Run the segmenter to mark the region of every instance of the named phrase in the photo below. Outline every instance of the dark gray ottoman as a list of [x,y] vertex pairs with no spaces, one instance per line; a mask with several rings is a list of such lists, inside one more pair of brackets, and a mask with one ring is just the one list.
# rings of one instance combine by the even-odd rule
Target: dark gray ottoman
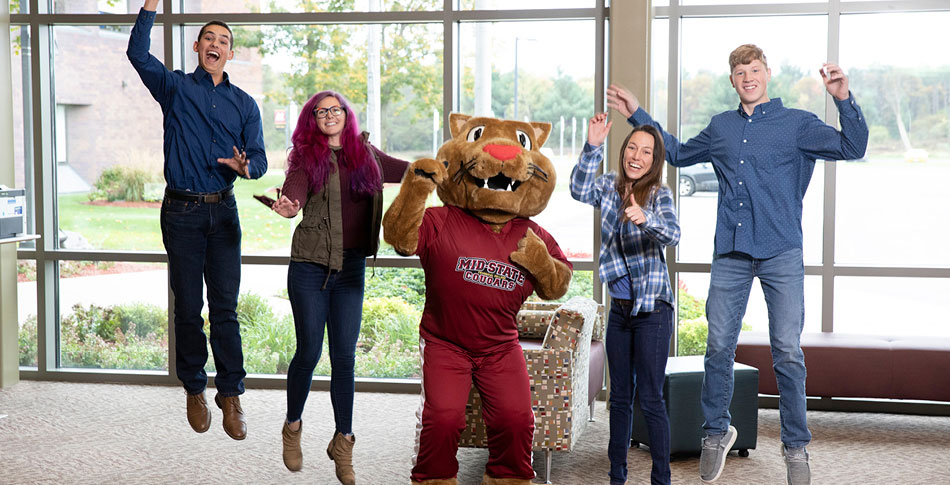
[[[682,453],[699,453],[704,432],[702,426],[704,422],[700,401],[704,371],[703,356],[669,357],[664,385],[664,395],[671,426],[671,454]],[[756,448],[757,434],[758,389],[758,369],[737,362],[734,367],[735,384],[732,402],[730,407],[731,423],[737,430],[738,436],[733,448],[738,451],[740,456],[748,456],[748,450]],[[639,402],[635,401],[633,419],[632,446],[636,447],[641,443],[649,445],[649,438],[644,418],[639,406]]]

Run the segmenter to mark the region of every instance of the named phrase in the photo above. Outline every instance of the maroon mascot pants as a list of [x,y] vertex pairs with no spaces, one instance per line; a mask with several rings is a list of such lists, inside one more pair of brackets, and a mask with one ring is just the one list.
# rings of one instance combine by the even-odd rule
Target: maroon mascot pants
[[482,411],[487,430],[489,457],[485,472],[489,477],[498,478],[533,479],[535,475],[532,466],[532,445],[534,429],[534,415],[532,410],[529,383],[523,351],[517,342],[504,345],[490,353],[474,355],[450,343],[423,339],[420,343],[420,354],[422,358],[422,401],[417,416],[421,425],[417,422],[416,450],[411,477],[413,481],[455,478],[459,469],[456,455],[461,432],[466,424],[465,410],[472,384],[476,386],[482,398]]

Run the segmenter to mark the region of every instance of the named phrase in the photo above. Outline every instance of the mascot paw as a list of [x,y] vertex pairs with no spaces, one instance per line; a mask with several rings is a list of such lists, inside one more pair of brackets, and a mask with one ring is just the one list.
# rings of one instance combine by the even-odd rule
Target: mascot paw
[[537,269],[546,266],[551,257],[544,242],[529,227],[524,237],[518,242],[518,249],[510,254],[510,257],[513,262],[523,267],[533,274]]
[[413,175],[413,182],[418,183],[423,183],[430,186],[430,190],[436,186],[440,185],[447,177],[447,162],[440,162],[433,159],[419,159],[411,164],[408,171]]

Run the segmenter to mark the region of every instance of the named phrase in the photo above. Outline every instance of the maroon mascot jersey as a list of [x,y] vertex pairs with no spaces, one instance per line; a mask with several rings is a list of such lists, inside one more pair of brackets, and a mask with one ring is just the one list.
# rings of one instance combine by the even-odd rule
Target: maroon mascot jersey
[[417,250],[426,278],[426,302],[420,326],[420,336],[427,340],[440,340],[454,344],[471,353],[489,352],[500,345],[518,341],[516,315],[522,304],[534,291],[532,279],[526,272],[512,263],[509,257],[530,227],[545,244],[550,255],[571,267],[570,263],[550,234],[528,218],[514,218],[498,233],[469,213],[453,206],[427,208],[420,228]]

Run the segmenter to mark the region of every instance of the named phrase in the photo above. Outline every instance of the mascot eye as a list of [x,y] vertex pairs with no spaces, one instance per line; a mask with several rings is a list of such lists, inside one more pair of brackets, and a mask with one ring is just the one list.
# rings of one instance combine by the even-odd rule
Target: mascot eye
[[467,142],[473,142],[479,139],[482,135],[484,131],[485,126],[476,126],[470,130],[467,136]]
[[531,140],[529,136],[524,132],[520,130],[516,130],[517,139],[522,146],[527,150],[531,150]]

